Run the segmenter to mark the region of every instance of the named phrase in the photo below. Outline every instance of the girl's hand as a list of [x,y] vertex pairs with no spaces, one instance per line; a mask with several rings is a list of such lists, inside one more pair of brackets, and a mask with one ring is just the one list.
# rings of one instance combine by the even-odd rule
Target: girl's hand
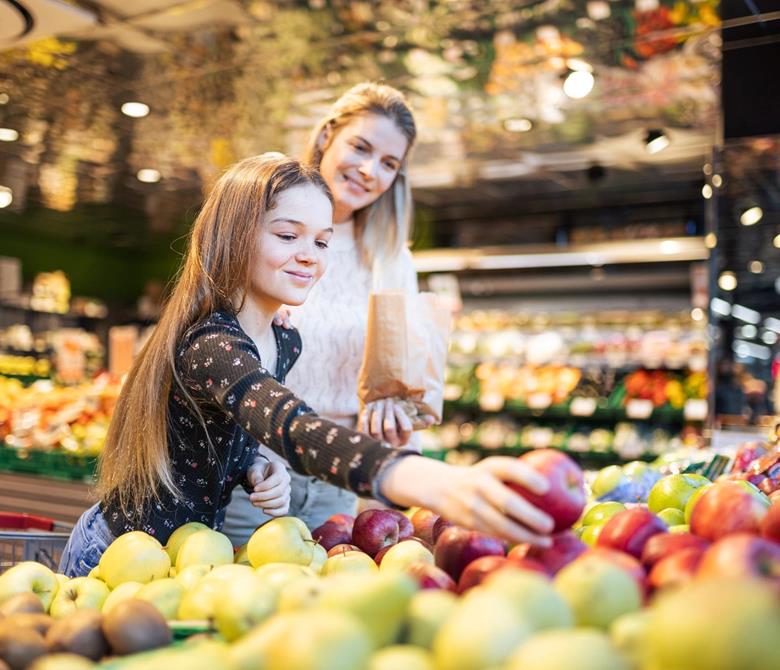
[[357,430],[367,434],[377,440],[386,442],[393,448],[398,448],[407,444],[413,432],[412,422],[401,407],[395,403],[392,397],[367,404],[360,413],[358,420]]
[[250,469],[249,480],[253,487],[253,491],[249,496],[250,502],[268,516],[275,517],[286,516],[289,511],[291,488],[291,477],[283,462],[274,460],[269,462],[262,460],[257,460]]
[[514,543],[529,543],[547,548],[552,544],[549,535],[553,531],[554,523],[550,517],[507,486],[505,482],[511,482],[534,493],[544,494],[550,485],[543,476],[515,458],[502,456],[489,457],[471,466],[454,466],[423,457],[409,456],[400,459],[389,468],[380,486],[382,494],[398,504],[410,506],[418,505],[428,508],[459,525],[502,538]]
[[285,307],[281,307],[275,315],[273,321],[275,325],[284,327],[286,329],[290,329],[293,327],[290,320],[290,315],[291,313],[289,309]]

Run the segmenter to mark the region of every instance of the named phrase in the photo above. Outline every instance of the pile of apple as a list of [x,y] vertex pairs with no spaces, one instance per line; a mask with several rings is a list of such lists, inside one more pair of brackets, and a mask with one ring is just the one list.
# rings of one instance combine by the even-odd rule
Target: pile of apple
[[[370,509],[353,518],[338,514],[312,532],[299,520],[288,516],[265,523],[237,553],[224,535],[195,522],[175,530],[165,547],[143,532],[126,533],[111,544],[90,576],[67,580],[37,563],[21,563],[0,576],[0,661],[13,670],[79,670],[96,666],[109,670],[429,670],[735,670],[780,669],[780,500],[773,504],[749,482],[721,481],[714,483],[690,475],[672,475],[657,481],[645,506],[601,502],[586,508],[582,471],[567,457],[554,450],[537,450],[522,458],[550,481],[550,492],[540,497],[518,490],[555,519],[552,547],[542,549],[522,544],[509,549],[503,542],[417,508],[406,515],[389,509]],[[208,622],[213,633],[170,646],[170,629],[179,622]],[[594,525],[590,546],[577,536]],[[26,640],[33,654],[20,655],[19,640]],[[34,605],[35,614],[18,611]]]

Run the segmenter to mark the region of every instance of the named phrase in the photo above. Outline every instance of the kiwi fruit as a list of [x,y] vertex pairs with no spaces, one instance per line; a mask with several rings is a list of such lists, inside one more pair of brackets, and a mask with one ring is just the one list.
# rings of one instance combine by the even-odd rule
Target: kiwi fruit
[[99,660],[109,652],[109,646],[102,630],[103,617],[98,611],[85,609],[76,611],[64,619],[59,619],[52,625],[47,634],[45,640],[50,652],[65,652],[75,654],[95,661]]
[[25,670],[34,660],[46,654],[47,650],[43,636],[34,629],[21,627],[9,623],[4,619],[0,628],[0,660],[4,661],[11,670]]
[[44,614],[44,609],[41,600],[32,592],[16,593],[0,606],[0,618],[9,616],[18,613],[35,613]]
[[49,654],[36,660],[27,670],[91,670],[96,667],[93,662],[79,655],[68,653]]
[[54,620],[49,615],[38,613],[18,613],[7,617],[4,621],[5,624],[27,628],[32,628],[45,637]]
[[169,645],[172,641],[172,634],[167,622],[157,608],[150,603],[139,599],[132,598],[119,603],[103,617],[103,631],[113,652],[117,655],[126,655]]

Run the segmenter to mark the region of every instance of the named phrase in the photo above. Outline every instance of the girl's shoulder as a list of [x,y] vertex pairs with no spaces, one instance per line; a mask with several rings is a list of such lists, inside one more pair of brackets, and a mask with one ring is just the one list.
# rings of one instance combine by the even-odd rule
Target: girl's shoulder
[[241,327],[235,315],[223,310],[215,310],[205,317],[197,321],[184,332],[178,349],[182,352],[203,338],[216,339],[222,334],[233,338],[245,339],[251,342],[251,340]]

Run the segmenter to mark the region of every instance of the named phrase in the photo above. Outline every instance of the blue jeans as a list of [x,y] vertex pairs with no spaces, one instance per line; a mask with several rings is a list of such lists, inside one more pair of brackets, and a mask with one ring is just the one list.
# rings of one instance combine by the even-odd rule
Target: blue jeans
[[102,555],[114,538],[97,503],[82,514],[75,526],[61,556],[58,572],[69,577],[86,576],[91,570],[97,566]]

